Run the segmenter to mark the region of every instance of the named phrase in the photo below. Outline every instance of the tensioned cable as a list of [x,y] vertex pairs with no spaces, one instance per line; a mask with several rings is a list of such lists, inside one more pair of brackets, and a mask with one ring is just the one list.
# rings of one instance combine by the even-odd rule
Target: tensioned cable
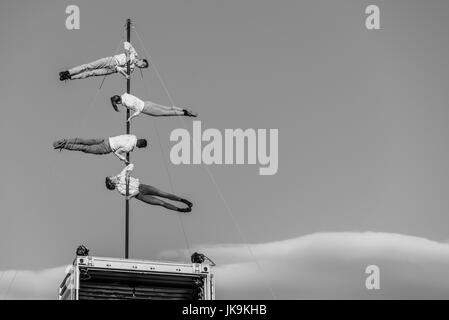
[[[171,176],[168,169],[166,162],[165,153],[163,149],[160,141],[160,137],[156,123],[153,118],[153,123],[158,137],[158,141],[161,152],[163,159],[164,165],[169,181],[172,193],[175,193],[172,182]],[[142,40],[134,25],[133,29],[145,53],[146,54],[151,65],[154,66],[154,64]],[[181,216],[178,215],[181,227],[186,243],[189,255],[191,254],[190,244],[186,233],[184,224]],[[164,87],[164,89],[168,96],[173,106],[173,101],[165,85],[162,80],[161,82]],[[148,86],[142,72],[141,73],[142,79],[144,79],[144,83],[147,94],[149,97],[149,91]],[[159,71],[155,67],[154,69],[158,78],[161,79]]]
[[[95,103],[98,96],[101,90],[106,79],[106,77],[110,74],[105,74],[107,75],[104,75],[100,84],[100,85],[96,91],[96,92],[87,109],[83,115],[81,119],[81,121],[80,128],[84,127],[85,120],[87,113],[91,111],[93,104]],[[121,44],[122,44],[125,38],[126,28],[124,28],[121,39],[120,40],[115,50],[113,55],[110,56],[108,60],[108,64],[114,57],[118,52]]]
[[[206,171],[216,190],[225,207],[226,211],[230,217],[232,222],[235,226],[238,233],[241,239],[242,239],[260,271],[263,272],[260,264],[258,260],[255,256],[252,249],[238,224],[236,219],[230,207],[227,202],[212,173],[207,166],[200,166],[205,167],[205,171]],[[140,36],[135,27],[134,26],[134,31],[142,46],[147,56],[149,61],[153,68],[172,106],[174,106],[174,101],[171,96],[164,81],[161,76],[157,68],[143,42]],[[270,284],[269,287],[270,293],[273,299],[276,299],[276,296]],[[185,122],[186,124],[185,119],[181,119]],[[192,137],[189,138],[192,139]]]
[[[235,216],[223,194],[215,178],[207,165],[200,165],[205,169],[217,192],[225,207],[226,211],[231,219],[232,223],[234,224],[239,235],[242,240],[253,258],[259,270],[263,273],[263,270],[250,245],[246,237],[242,231],[238,222]],[[268,285],[272,298],[276,301],[276,296],[271,286],[272,285]],[[186,119],[182,119],[182,120],[187,127]]]
[[[0,283],[3,277],[8,271],[5,270],[5,272],[4,270],[0,278]],[[0,295],[1,297],[2,293],[0,290]]]
[[[95,103],[98,96],[108,75],[104,75],[100,84],[100,85],[96,91],[96,92],[93,98],[90,102],[87,109],[83,115],[80,126],[83,127],[84,127],[85,118],[87,113],[91,111],[93,104]],[[115,50],[113,55],[109,57],[108,63],[108,65],[111,60],[118,52],[121,44],[123,43],[124,39],[124,34],[126,30],[125,30],[120,41]]]
[[170,102],[174,107],[174,102],[166,86],[164,81],[161,76],[157,68],[147,50],[143,42],[135,27],[134,30],[134,31],[138,38],[151,65],[152,65],[155,72],[167,96],[170,101]]
[[[2,273],[0,277],[0,284],[2,280],[4,275],[7,271],[2,271]],[[1,291],[0,294],[1,296]]]
[[7,296],[7,293],[8,295],[10,289],[11,289],[12,284],[14,281],[18,273],[18,271],[16,270],[14,270],[14,275],[11,280],[7,289],[5,293],[5,296]]
[[[171,190],[172,193],[175,193],[175,190],[173,186],[172,178],[169,171],[167,164],[167,159],[166,159],[164,150],[162,146],[160,136],[154,116],[152,119],[154,128],[156,132],[158,144],[160,149],[160,152],[162,157],[162,161],[164,165],[165,171],[168,178],[169,183]],[[191,255],[191,250],[190,245],[185,229],[181,215],[177,214],[182,232],[184,237],[185,242],[187,247],[188,255]],[[150,97],[150,95],[148,87],[149,87],[145,79],[141,70],[139,69],[141,73],[142,80],[144,81],[145,89],[147,93],[147,96]],[[186,254],[186,258],[188,261],[188,257]]]

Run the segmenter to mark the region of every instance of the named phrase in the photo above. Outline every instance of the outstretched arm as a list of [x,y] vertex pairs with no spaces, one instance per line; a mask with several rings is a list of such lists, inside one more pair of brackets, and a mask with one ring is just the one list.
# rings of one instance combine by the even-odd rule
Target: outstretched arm
[[[132,170],[134,169],[134,165],[133,164],[129,164],[127,167],[126,166],[122,172],[123,173],[126,175],[126,183],[129,183],[130,177],[129,175]],[[126,198],[129,200],[134,197],[138,195],[136,194],[139,194],[139,192],[135,192],[133,193],[128,195]]]
[[142,112],[137,111],[133,113],[127,120],[127,122],[130,122],[132,118],[136,117]]
[[127,70],[125,68],[117,66],[116,69],[116,71],[123,75],[126,79],[129,79],[129,75],[127,74]]
[[131,200],[132,198],[137,196],[138,194],[139,193],[136,193],[132,194],[125,198],[128,200]]
[[128,174],[134,169],[134,165],[132,163],[128,165],[122,170],[122,173],[121,171],[120,176],[126,175],[130,175]]
[[123,151],[122,148],[118,148],[120,149],[117,149],[114,153],[120,160],[126,162],[124,163],[129,164],[128,160],[126,158],[126,152]]
[[150,101],[145,101],[145,104],[144,113],[148,114],[152,116],[169,116],[184,115],[183,109],[175,106],[171,107],[166,106],[154,103]]
[[133,55],[135,56],[133,57],[137,57],[138,55],[137,51],[134,48],[131,43],[130,43],[126,41],[124,43],[124,48],[130,56]]

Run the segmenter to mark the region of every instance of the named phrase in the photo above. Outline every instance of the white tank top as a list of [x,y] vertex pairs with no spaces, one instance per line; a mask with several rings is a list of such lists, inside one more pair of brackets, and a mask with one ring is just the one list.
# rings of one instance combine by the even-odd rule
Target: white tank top
[[137,141],[137,137],[134,135],[119,135],[121,136],[110,137],[109,139],[109,143],[112,150],[114,152],[120,149],[124,152],[129,152],[133,150],[136,145]]
[[144,107],[144,101],[143,101],[136,97],[130,94],[126,93],[124,93],[121,97],[122,103],[124,106],[134,111],[141,112],[143,111]]

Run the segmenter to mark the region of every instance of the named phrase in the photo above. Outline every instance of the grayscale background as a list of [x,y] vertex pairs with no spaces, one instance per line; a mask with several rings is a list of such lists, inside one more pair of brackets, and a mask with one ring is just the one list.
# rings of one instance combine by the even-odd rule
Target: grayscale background
[[[273,176],[258,176],[258,166],[241,165],[209,167],[237,223],[231,217],[204,168],[200,166],[176,166],[169,164],[169,132],[182,126],[191,130],[190,120],[138,118],[132,123],[132,133],[149,139],[150,148],[131,153],[135,176],[149,184],[171,192],[163,161],[166,161],[176,193],[194,201],[193,215],[182,217],[189,248],[182,234],[179,218],[163,209],[131,201],[131,258],[185,261],[185,251],[201,250],[217,261],[217,298],[270,298],[270,285],[279,299],[328,298],[449,298],[449,196],[449,37],[449,1],[373,0],[212,1],[200,0],[105,1],[43,1],[0,1],[0,122],[1,171],[0,196],[0,299],[56,298],[57,288],[78,244],[86,244],[96,256],[123,257],[124,219],[124,198],[104,188],[104,176],[118,173],[123,165],[113,156],[95,156],[51,149],[53,140],[66,137],[105,137],[124,133],[125,112],[114,113],[108,97],[125,92],[125,79],[119,75],[109,76],[96,97],[101,77],[63,83],[58,80],[58,72],[114,53],[122,38],[126,18],[131,17],[177,106],[189,106],[199,113],[203,128],[279,128],[279,172]],[[169,106],[169,101],[153,69],[143,71],[148,90],[138,71],[133,74],[132,94]],[[378,4],[381,11],[381,30],[371,32],[365,28],[365,6]],[[382,290],[368,291],[365,287],[365,267],[372,264],[380,266]],[[72,4],[80,6],[81,30],[67,31],[65,7]],[[134,33],[132,41],[141,56],[146,56]],[[161,152],[156,134],[160,133]]]

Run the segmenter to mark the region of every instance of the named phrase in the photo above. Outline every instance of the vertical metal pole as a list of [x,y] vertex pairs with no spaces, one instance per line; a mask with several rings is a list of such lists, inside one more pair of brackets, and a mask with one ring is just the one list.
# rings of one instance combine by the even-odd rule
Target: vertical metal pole
[[[127,179],[126,190],[126,202],[125,209],[126,207],[125,228],[125,259],[129,259],[129,200],[127,199],[129,195],[129,179]],[[127,80],[127,93],[129,94],[131,89],[130,72],[130,65],[129,56],[127,53],[127,73],[129,78]],[[131,32],[130,34],[131,26],[131,19],[127,19],[127,41],[130,42],[131,40]],[[126,118],[126,134],[130,134],[130,124],[127,120],[130,116],[130,111],[127,107]],[[129,164],[130,159],[130,155],[128,151],[126,158]]]

